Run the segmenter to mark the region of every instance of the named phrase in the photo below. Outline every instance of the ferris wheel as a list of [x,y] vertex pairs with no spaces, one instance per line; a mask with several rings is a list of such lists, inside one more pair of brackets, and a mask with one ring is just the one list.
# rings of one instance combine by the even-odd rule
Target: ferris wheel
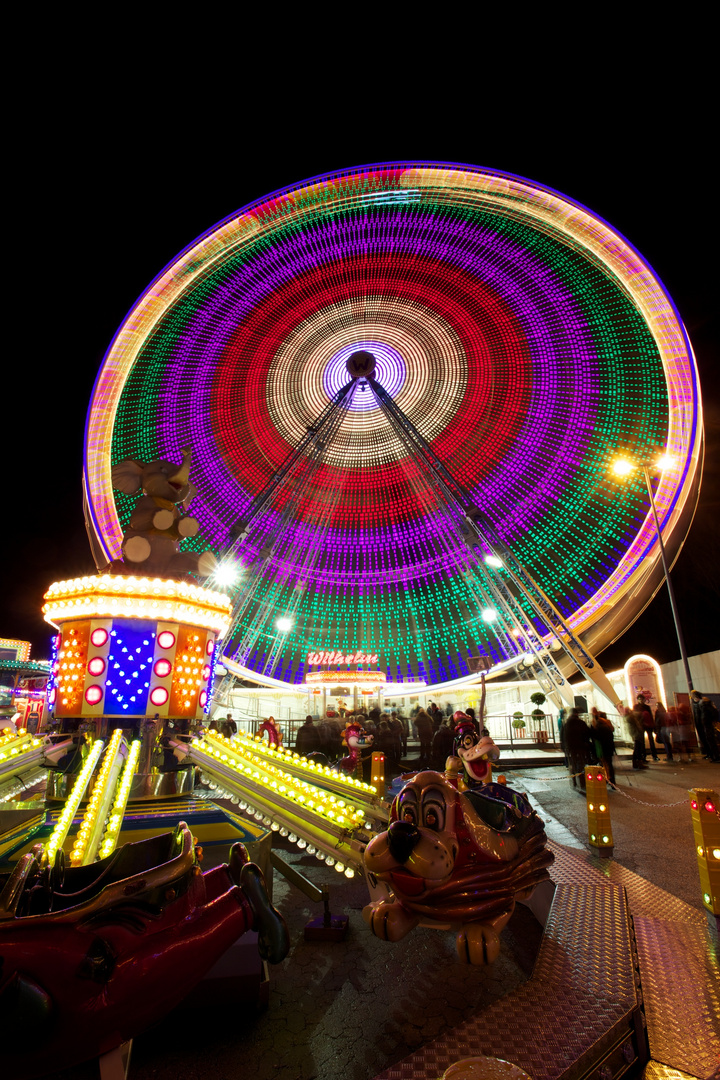
[[[637,462],[666,454],[655,496],[666,546],[677,551],[689,524],[700,479],[702,420],[695,363],[685,330],[661,283],[631,245],[590,211],[558,193],[518,177],[464,165],[404,162],[345,170],[291,186],[234,213],[186,248],[144,292],[113,339],[96,381],[88,417],[85,457],[85,499],[99,563],[118,557],[130,500],[111,488],[111,464],[127,457],[180,459],[184,447],[193,447],[194,514],[201,528],[184,546],[236,559],[240,572],[233,630],[224,647],[246,671],[293,685],[302,682],[314,655],[374,655],[392,682],[419,678],[432,686],[467,677],[479,655],[493,664],[509,662],[533,634],[542,637],[535,606],[504,573],[513,562],[535,583],[571,635],[596,652],[625,629],[645,606],[661,580],[656,536],[641,472],[619,485],[609,468],[618,454]],[[372,373],[357,369],[359,355],[371,357]]]

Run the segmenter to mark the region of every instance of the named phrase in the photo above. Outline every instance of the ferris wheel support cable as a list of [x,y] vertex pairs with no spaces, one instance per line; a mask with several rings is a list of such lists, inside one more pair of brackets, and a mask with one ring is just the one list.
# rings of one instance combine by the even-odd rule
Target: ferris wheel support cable
[[[535,631],[527,628],[527,616],[515,598],[506,590],[505,595],[500,594],[494,577],[482,570],[467,543],[466,534],[468,530],[461,508],[457,506],[438,474],[423,460],[425,483],[424,494],[431,493],[445,522],[445,528],[439,532],[439,536],[444,542],[446,555],[453,559],[457,568],[462,574],[479,611],[492,606],[511,622],[515,630],[528,638],[534,637]],[[409,431],[394,412],[384,407],[385,403],[381,400],[379,404],[391,425],[411,456],[416,460],[416,446]],[[505,653],[505,660],[517,654],[518,646],[502,622],[494,627],[494,632]],[[557,683],[559,692],[567,698],[567,692],[563,693],[563,686],[566,682],[559,671],[552,673],[540,658],[540,665],[552,681]],[[448,531],[455,537],[455,545],[448,543]],[[531,678],[531,672],[523,670],[520,678]],[[414,484],[417,495],[420,489]],[[476,575],[480,569],[480,578]]]
[[[440,487],[445,491],[449,502],[458,508],[481,544],[485,544],[493,555],[501,561],[512,581],[581,673],[611,702],[619,708],[619,700],[604,671],[590,651],[571,630],[556,607],[500,537],[494,527],[474,504],[468,490],[452,476],[417,429],[397,405],[387,391],[372,378],[369,382],[377,400],[386,415],[394,419],[396,430],[402,430],[406,435],[405,444],[417,446],[419,460],[437,475]],[[557,684],[560,692],[566,681],[552,659],[549,648],[543,656],[534,649],[538,660]],[[481,546],[466,542],[470,550]]]
[[[311,458],[293,451],[279,472],[255,501],[254,515],[245,521],[245,530],[232,547],[234,554],[249,538],[251,524],[260,532],[263,508],[267,508],[272,496],[276,495],[282,486],[289,486],[291,495],[283,509],[279,522],[275,527],[275,537],[269,542],[266,538],[263,550],[267,552],[261,565],[257,568],[247,588],[234,604],[233,621],[226,639],[230,643],[237,628],[245,616],[270,565],[298,504],[344,420],[358,382],[354,378],[337,393],[310,430],[297,449],[310,447]],[[233,650],[235,658],[243,664],[261,636],[261,630],[274,606],[274,597],[267,593],[256,609],[239,644]],[[280,659],[276,647],[282,633],[276,634],[262,673],[271,675]],[[292,484],[294,468],[306,466],[301,484]],[[315,536],[311,567],[316,563],[320,550],[320,536]],[[301,594],[297,593],[285,617],[292,615],[299,604]],[[298,547],[297,537],[290,545]],[[334,491],[334,500],[337,504],[338,493]],[[327,524],[321,531],[322,535],[327,531]],[[324,517],[329,520],[327,508]]]
[[283,463],[263,489],[253,499],[245,515],[231,528],[229,536],[233,544],[244,539],[250,523],[264,507],[296,463],[303,458],[308,448],[319,443],[323,430],[336,413],[341,409],[348,394],[354,390],[355,380],[352,380],[339,389],[295,449],[291,451]]

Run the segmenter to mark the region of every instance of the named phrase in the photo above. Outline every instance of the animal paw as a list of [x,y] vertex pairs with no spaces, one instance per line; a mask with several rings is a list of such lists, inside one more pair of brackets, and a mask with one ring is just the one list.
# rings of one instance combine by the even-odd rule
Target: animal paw
[[487,965],[495,961],[500,951],[500,940],[498,934],[490,925],[478,922],[465,925],[456,935],[456,947],[459,959],[463,962],[475,965]]
[[411,914],[399,903],[389,903],[383,899],[365,906],[363,910],[363,918],[369,925],[374,935],[384,940],[395,942],[400,940],[418,924],[419,920]]

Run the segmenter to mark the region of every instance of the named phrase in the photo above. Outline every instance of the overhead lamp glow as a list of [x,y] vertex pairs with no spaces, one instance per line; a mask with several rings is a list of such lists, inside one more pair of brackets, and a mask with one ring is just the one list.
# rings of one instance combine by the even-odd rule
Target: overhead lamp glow
[[279,630],[284,633],[292,629],[293,625],[293,620],[289,618],[285,617],[281,617],[276,621],[276,625]]
[[216,583],[222,587],[228,587],[233,585],[238,579],[239,575],[237,567],[234,563],[220,563],[217,567],[213,575]]
[[626,459],[619,459],[612,463],[612,472],[617,476],[624,477],[630,474],[635,468],[634,464]]
[[498,615],[497,611],[492,608],[484,608],[481,613],[481,617],[484,622],[489,623],[493,622],[497,619]]
[[485,555],[484,560],[485,564],[491,567],[496,568],[501,568],[503,565],[502,561],[493,555]]

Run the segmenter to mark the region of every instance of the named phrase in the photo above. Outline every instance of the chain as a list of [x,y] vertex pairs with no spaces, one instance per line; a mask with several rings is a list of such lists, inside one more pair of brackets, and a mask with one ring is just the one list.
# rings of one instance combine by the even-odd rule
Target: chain
[[583,775],[584,770],[581,770],[574,774],[570,774],[566,773],[560,776],[546,777],[539,777],[535,776],[531,777],[513,776],[512,779],[526,781],[531,779],[535,781],[544,782],[550,782],[568,780],[576,778]]
[[608,781],[612,789],[616,791],[634,803],[655,808],[669,808],[688,804],[687,795],[682,799],[675,802],[667,803],[654,803],[634,798],[618,787],[614,784]]
[[[606,778],[607,782],[613,790],[617,792],[629,800],[640,805],[649,806],[656,808],[667,808],[679,806],[687,803],[687,796],[675,802],[667,803],[655,803],[637,799],[631,796]],[[585,770],[581,770],[581,772],[573,774],[566,774],[562,776],[544,777],[533,777],[532,779],[541,782],[550,782],[576,778],[582,774]],[[531,778],[525,777],[517,777],[516,780],[526,780]],[[720,819],[720,812],[716,809],[715,813]]]

